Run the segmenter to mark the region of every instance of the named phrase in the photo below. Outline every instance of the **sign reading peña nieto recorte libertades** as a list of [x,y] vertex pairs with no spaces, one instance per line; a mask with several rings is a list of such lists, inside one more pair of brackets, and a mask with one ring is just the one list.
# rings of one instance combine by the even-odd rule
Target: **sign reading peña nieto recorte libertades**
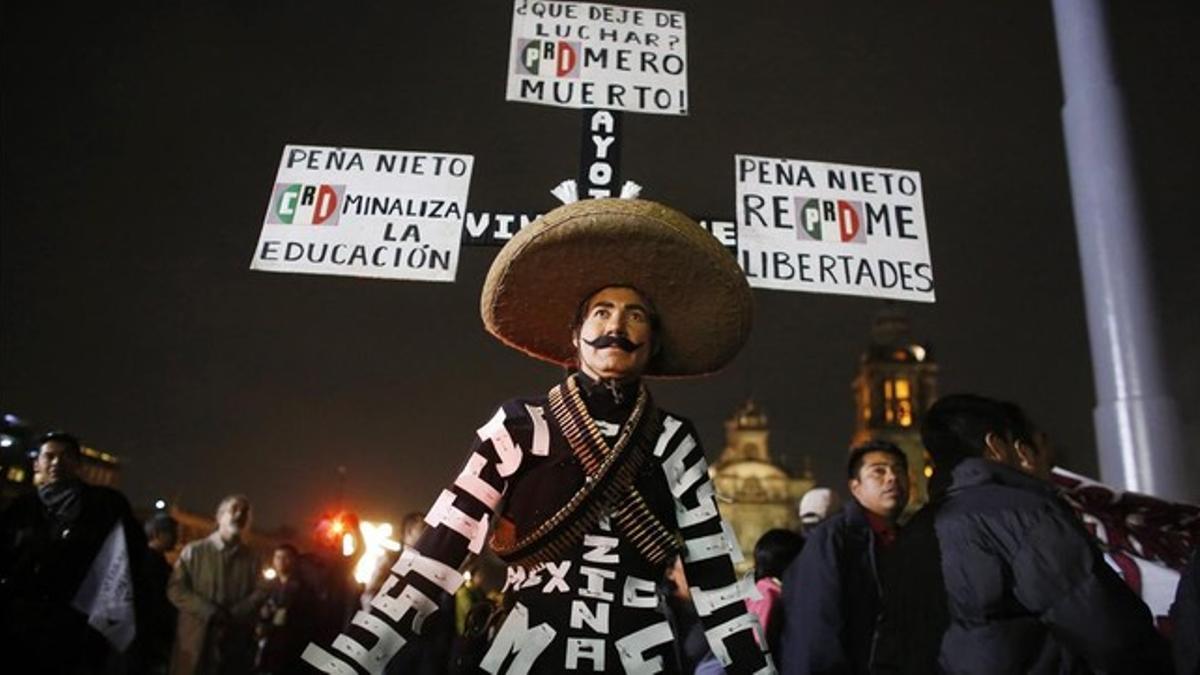
[[735,155],[735,163],[738,260],[752,287],[931,302],[936,301],[919,172],[801,160]]
[[290,145],[285,146],[251,269],[269,271],[449,282],[454,282],[473,161],[471,155]]
[[571,108],[597,108],[651,114],[687,115],[688,107],[685,17],[684,12],[589,3],[530,0],[515,0],[506,100]]

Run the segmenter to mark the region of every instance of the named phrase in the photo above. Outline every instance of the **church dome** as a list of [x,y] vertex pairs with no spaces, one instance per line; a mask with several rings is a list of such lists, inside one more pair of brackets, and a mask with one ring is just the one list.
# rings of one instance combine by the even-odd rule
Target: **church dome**
[[752,398],[748,398],[735,412],[731,419],[733,428],[741,430],[758,429],[768,429],[768,417],[764,409],[759,406]]
[[785,480],[789,478],[787,474],[776,465],[766,462],[755,460],[740,460],[717,465],[714,470],[716,476],[724,478],[730,478],[742,480],[752,478],[760,480]]

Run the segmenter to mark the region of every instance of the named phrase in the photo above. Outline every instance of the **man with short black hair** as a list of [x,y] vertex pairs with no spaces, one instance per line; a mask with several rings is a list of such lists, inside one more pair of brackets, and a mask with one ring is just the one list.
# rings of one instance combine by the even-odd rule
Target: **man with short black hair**
[[852,448],[847,464],[848,487],[852,497],[841,512],[829,517],[809,533],[803,550],[787,571],[783,584],[780,671],[789,674],[829,673],[867,673],[880,607],[879,576],[882,556],[895,540],[897,520],[908,503],[908,469],[906,455],[895,445],[882,441],[874,441]]
[[166,673],[175,636],[177,617],[177,611],[167,597],[167,589],[172,567],[165,555],[176,548],[178,536],[178,522],[165,512],[157,512],[147,519],[144,527],[148,542],[146,553],[147,598],[145,603],[148,613],[146,624],[147,631],[142,640],[146,672],[157,674]]
[[272,555],[272,566],[276,576],[267,583],[265,600],[259,609],[258,623],[255,630],[258,646],[254,672],[266,675],[288,675],[305,672],[299,656],[310,639],[315,638],[315,600],[312,590],[299,573],[299,552],[293,545],[286,543],[277,546]]
[[1165,647],[1154,629],[1147,608],[1110,569],[1080,523],[1050,484],[1020,471],[1031,464],[1034,439],[1028,422],[1003,403],[975,395],[957,395],[941,398],[925,415],[921,436],[935,464],[930,504],[915,516],[900,539],[885,585],[887,599],[875,661],[878,672],[928,673],[939,672],[1039,673],[1090,672],[1155,673],[1168,671]]
[[[143,551],[147,544],[125,496],[111,488],[86,484],[79,478],[82,459],[80,440],[67,432],[55,431],[40,437],[34,466],[36,491],[18,497],[0,517],[0,653],[7,655],[5,665],[15,672],[101,672],[112,662],[119,663],[139,633],[134,620],[142,620],[132,603],[144,600]],[[117,616],[97,612],[97,597],[106,605],[120,608]],[[131,584],[100,585],[101,572]],[[104,593],[103,589],[124,589],[124,593]]]

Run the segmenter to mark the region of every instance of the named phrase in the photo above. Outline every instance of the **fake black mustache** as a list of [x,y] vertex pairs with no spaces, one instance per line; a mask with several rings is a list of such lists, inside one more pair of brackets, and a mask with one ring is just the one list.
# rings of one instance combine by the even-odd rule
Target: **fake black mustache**
[[643,344],[636,343],[621,335],[602,335],[592,340],[584,339],[584,342],[594,349],[603,349],[611,346],[615,346],[624,351],[631,353],[641,348]]

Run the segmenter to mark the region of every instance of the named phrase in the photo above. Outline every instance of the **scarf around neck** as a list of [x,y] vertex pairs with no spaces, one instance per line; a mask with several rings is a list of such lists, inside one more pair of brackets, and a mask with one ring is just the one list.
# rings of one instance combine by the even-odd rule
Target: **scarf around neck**
[[61,523],[69,524],[77,520],[81,512],[83,483],[76,479],[63,479],[37,487],[38,498],[53,518]]

